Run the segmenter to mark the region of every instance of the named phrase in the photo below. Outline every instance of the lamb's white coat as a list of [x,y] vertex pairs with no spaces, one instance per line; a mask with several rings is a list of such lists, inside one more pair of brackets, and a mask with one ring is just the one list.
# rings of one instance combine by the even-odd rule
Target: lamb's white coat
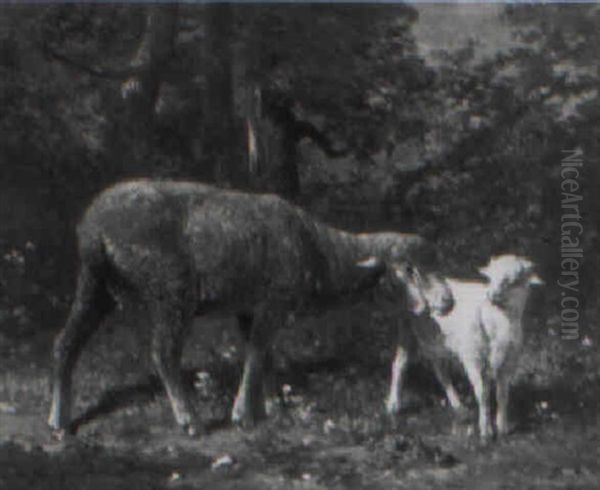
[[[541,282],[533,270],[533,264],[528,260],[511,254],[492,258],[487,266],[480,271],[489,278],[489,283],[469,280],[446,279],[455,300],[454,309],[446,315],[432,313],[431,318],[439,325],[440,335],[433,338],[419,339],[422,343],[430,343],[424,348],[435,354],[429,356],[436,374],[446,393],[449,402],[454,409],[461,408],[461,403],[438,353],[442,351],[451,352],[458,358],[465,370],[476,397],[479,411],[478,423],[481,437],[488,438],[493,432],[490,410],[490,396],[494,381],[496,385],[497,410],[494,418],[498,435],[508,432],[507,413],[509,385],[515,373],[523,340],[522,318],[531,285]],[[392,382],[387,404],[388,411],[393,413],[399,410],[402,379],[408,356],[405,345],[399,345],[392,369]],[[419,326],[415,325],[415,334],[419,337]]]

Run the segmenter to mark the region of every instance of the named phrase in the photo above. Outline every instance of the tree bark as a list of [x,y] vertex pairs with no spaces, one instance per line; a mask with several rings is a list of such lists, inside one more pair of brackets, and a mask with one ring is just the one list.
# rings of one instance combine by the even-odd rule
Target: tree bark
[[206,51],[207,69],[207,88],[204,105],[203,145],[206,156],[202,173],[208,178],[222,184],[226,184],[245,188],[246,174],[244,167],[242,142],[244,129],[241,121],[236,116],[234,82],[234,73],[236,58],[233,47],[233,27],[234,15],[231,5],[223,3],[208,6],[206,19],[207,33]]
[[121,95],[129,101],[133,122],[144,128],[151,128],[157,108],[161,83],[163,79],[163,72],[173,56],[175,38],[177,30],[177,21],[178,11],[177,4],[148,6],[145,30],[137,50],[129,66],[136,72],[121,84]]

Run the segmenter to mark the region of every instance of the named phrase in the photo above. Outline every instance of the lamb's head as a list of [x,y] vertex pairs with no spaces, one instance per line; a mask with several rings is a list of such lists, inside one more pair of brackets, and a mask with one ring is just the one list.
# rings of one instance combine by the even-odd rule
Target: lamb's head
[[443,315],[447,314],[454,306],[454,300],[452,292],[444,277],[437,270],[437,252],[425,239],[417,235],[391,232],[362,234],[361,239],[365,248],[386,263],[386,272],[383,276],[381,282],[387,292],[387,299],[397,302],[400,297],[404,296],[409,310],[416,315],[433,312]]
[[526,299],[530,286],[540,285],[545,284],[535,271],[535,265],[530,259],[510,254],[498,256],[492,257],[487,265],[479,269],[482,274],[489,280],[489,284],[487,292],[488,299],[493,303],[499,306],[504,305],[513,296],[519,299]]

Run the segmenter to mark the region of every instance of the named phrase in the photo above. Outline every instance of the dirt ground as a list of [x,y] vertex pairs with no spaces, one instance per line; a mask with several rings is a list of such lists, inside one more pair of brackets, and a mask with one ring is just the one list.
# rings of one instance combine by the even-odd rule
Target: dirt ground
[[75,375],[77,435],[62,441],[53,440],[46,424],[49,401],[49,357],[52,333],[47,331],[22,339],[0,337],[0,490],[201,489],[470,489],[600,489],[600,432],[597,383],[576,390],[574,379],[543,389],[520,383],[514,390],[511,411],[516,429],[507,439],[481,447],[473,433],[473,413],[453,417],[433,389],[420,390],[419,372],[408,388],[406,408],[397,421],[389,421],[382,412],[387,370],[372,372],[358,364],[335,366],[327,362],[280,370],[275,383],[286,386],[284,397],[272,399],[269,420],[254,429],[244,431],[228,425],[227,418],[239,373],[239,354],[233,333],[227,329],[217,335],[217,342],[206,342],[207,331],[198,328],[186,351],[185,368],[208,432],[192,440],[176,428],[165,397],[150,370],[138,332],[132,328],[104,328],[85,350]]

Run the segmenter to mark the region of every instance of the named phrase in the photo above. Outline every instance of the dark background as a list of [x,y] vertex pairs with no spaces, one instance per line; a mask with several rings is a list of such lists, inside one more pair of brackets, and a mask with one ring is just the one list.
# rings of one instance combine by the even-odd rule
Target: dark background
[[[600,365],[597,346],[599,264],[600,5],[503,5],[499,4],[391,5],[16,5],[0,4],[0,486],[13,489],[195,488],[288,488],[297,483],[312,488],[484,488],[598,488]],[[425,362],[409,371],[406,405],[398,427],[391,427],[382,409],[392,355],[394,319],[366,305],[307,318],[295,329],[282,330],[275,349],[277,382],[292,386],[287,412],[277,412],[255,432],[241,433],[224,429],[239,374],[240,345],[230,322],[211,319],[193,332],[183,364],[199,405],[222,425],[209,436],[193,441],[176,437],[170,409],[149,375],[143,311],[116,312],[86,348],[75,374],[75,411],[82,424],[75,448],[48,446],[47,411],[51,341],[67,314],[78,264],[74,232],[77,221],[95,193],[114,182],[135,177],[194,179],[228,187],[280,193],[326,222],[345,229],[415,231],[429,237],[441,249],[443,273],[473,277],[492,253],[528,254],[538,265],[547,286],[533,294],[526,320],[526,343],[512,395],[511,419],[517,430],[508,440],[481,451],[467,432],[457,437]],[[580,337],[567,341],[560,336],[560,166],[564,150],[581,149],[584,162],[580,177],[584,256],[580,262]],[[225,452],[239,461],[222,474],[211,471],[210,462]],[[464,379],[460,391],[469,399]]]
[[560,168],[563,150],[582,149],[584,162],[580,175],[584,257],[580,262],[580,338],[593,336],[598,288],[598,226],[600,214],[598,156],[600,113],[598,59],[600,8],[595,5],[284,5],[81,5],[0,5],[0,333],[8,340],[59,327],[69,303],[77,262],[74,233],[76,222],[94,194],[111,183],[134,177],[185,178],[255,191],[277,192],[313,212],[318,218],[343,229],[416,231],[432,239],[441,248],[445,273],[471,276],[494,253],[526,254],[536,261],[548,285],[532,303],[540,335],[558,335],[561,213]]
[[[581,175],[584,255],[581,274],[583,328],[588,328],[590,300],[597,296],[599,192],[598,156],[600,104],[598,97],[598,7],[594,5],[453,5],[424,6],[386,5],[288,5],[137,6],[91,5],[0,6],[0,252],[0,331],[8,335],[57,311],[62,315],[76,269],[73,229],[93,193],[116,181],[141,176],[184,178],[213,182],[221,186],[276,192],[296,201],[327,222],[343,228],[413,230],[432,238],[443,252],[448,273],[470,274],[493,253],[511,252],[528,255],[539,263],[548,285],[547,314],[557,313],[555,282],[559,274],[560,176],[561,151],[581,147],[586,162]],[[254,134],[254,151],[249,150],[249,127]]]

